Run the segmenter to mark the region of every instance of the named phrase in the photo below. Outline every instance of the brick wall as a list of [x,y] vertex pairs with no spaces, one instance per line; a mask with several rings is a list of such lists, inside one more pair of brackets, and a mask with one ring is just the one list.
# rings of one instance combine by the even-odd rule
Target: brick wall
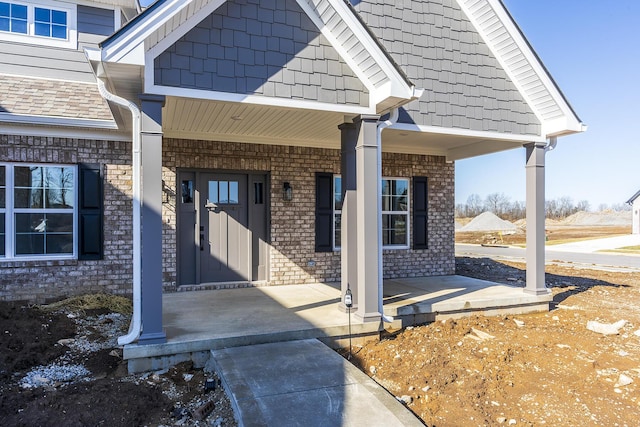
[[[340,155],[339,150],[171,139],[166,138],[163,145],[163,192],[163,280],[166,291],[176,288],[176,256],[177,252],[175,194],[177,168],[270,172],[271,240],[270,284],[298,284],[322,281],[335,282],[340,280],[340,252],[315,253],[315,172],[340,173]],[[0,261],[0,299],[42,302],[90,292],[130,293],[132,278],[132,248],[130,143],[111,141],[1,135],[0,140],[0,161],[73,164],[80,162],[103,164],[105,173],[104,202],[104,259],[99,261],[61,260],[53,261]],[[441,157],[393,154],[384,153],[383,158],[383,175],[396,177],[429,176],[429,250],[388,250],[384,251],[385,277],[454,274],[454,192],[453,188],[454,168]],[[293,201],[287,202],[282,199],[282,184],[286,181],[293,186]]]
[[[315,253],[315,172],[340,173],[340,150],[185,140],[165,138],[163,146],[165,184],[174,188],[177,168],[240,171],[270,171],[271,195],[271,284],[296,284],[322,281],[333,282],[340,280],[340,253]],[[393,177],[427,176],[429,180],[429,248],[425,250],[384,250],[385,277],[408,277],[453,274],[455,270],[454,249],[454,165],[446,162],[443,157],[384,153],[383,158],[383,175]],[[166,225],[176,223],[174,200],[164,203],[163,215],[165,219],[164,240],[166,247],[175,248],[176,236],[175,226]],[[176,283],[175,253],[173,249],[164,251],[165,289],[172,289]],[[293,201],[287,202],[282,199],[282,182],[289,182],[293,188]]]
[[0,261],[0,300],[28,300],[39,303],[79,294],[94,292],[107,292],[123,294],[131,293],[132,274],[131,249],[131,190],[130,143],[124,142],[25,136],[0,135],[0,162],[18,162],[75,164],[79,162],[104,164],[105,177],[104,184],[104,259],[100,261],[63,260],[57,261]]

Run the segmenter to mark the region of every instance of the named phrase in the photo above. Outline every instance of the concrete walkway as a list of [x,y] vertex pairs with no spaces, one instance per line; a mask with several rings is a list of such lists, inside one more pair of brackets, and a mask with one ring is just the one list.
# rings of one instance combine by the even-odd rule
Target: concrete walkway
[[321,342],[311,339],[213,350],[210,362],[221,377],[225,388],[230,396],[240,426],[275,426],[279,427],[296,426],[312,427],[353,426],[403,426],[407,427],[423,425],[407,408],[366,375]]
[[633,234],[629,235],[606,238],[596,239],[569,243],[557,245],[550,245],[546,247],[546,250],[551,251],[556,251],[580,253],[590,253],[605,250],[617,249],[622,247],[635,246],[640,246],[640,234]]

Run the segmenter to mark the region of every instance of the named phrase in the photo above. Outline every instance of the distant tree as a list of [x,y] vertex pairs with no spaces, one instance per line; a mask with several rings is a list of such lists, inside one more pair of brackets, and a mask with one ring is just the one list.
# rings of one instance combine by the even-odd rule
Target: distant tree
[[510,198],[503,193],[493,193],[488,195],[485,199],[485,206],[486,210],[492,212],[498,216],[504,216],[509,209],[510,202]]
[[587,200],[583,200],[577,203],[576,210],[578,212],[582,211],[586,212],[590,210],[590,204]]
[[603,211],[608,210],[609,208],[608,204],[604,203],[602,203],[598,205],[598,211],[602,212]]
[[484,212],[484,206],[483,202],[481,198],[478,194],[472,194],[467,198],[466,207],[466,217],[474,217]]

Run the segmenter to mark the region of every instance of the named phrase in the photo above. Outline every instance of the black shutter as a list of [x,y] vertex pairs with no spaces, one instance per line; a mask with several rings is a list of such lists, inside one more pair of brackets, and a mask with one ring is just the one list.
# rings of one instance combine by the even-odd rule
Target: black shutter
[[413,177],[413,249],[428,249],[428,182],[427,177]]
[[103,258],[103,186],[102,169],[99,164],[80,164],[78,168],[79,172],[79,182],[78,237],[78,259],[83,260],[98,260]]
[[316,206],[315,223],[315,252],[331,252],[333,249],[332,245],[333,199],[333,174],[329,173],[324,173],[318,172],[316,175]]

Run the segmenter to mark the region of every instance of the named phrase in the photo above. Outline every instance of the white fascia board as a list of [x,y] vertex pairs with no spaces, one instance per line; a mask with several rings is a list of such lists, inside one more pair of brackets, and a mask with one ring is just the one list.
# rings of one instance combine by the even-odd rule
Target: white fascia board
[[116,141],[122,141],[127,142],[131,141],[131,133],[114,130],[106,130],[79,128],[71,128],[62,126],[36,125],[24,123],[23,124],[13,123],[8,123],[0,122],[0,134],[24,136],[69,138],[95,140]]
[[421,125],[400,123],[396,123],[389,127],[389,129],[435,134],[449,135],[465,137],[498,140],[503,141],[526,142],[546,142],[545,136],[539,135],[515,134],[473,130],[457,128],[450,128],[435,126]]
[[118,62],[127,63],[135,65],[144,65],[145,41],[149,36],[157,30],[176,14],[191,4],[194,0],[170,0],[163,4],[151,12],[139,22],[102,47],[102,60],[106,62]]
[[[580,132],[583,127],[581,123],[569,106],[563,96],[559,91],[537,56],[535,54],[516,26],[506,10],[504,5],[498,0],[478,0],[475,5],[482,3],[486,4],[494,11],[500,22],[494,25],[502,25],[523,54],[529,64],[540,79],[542,83],[562,112],[566,119],[567,127],[565,130],[569,133]],[[476,19],[463,0],[457,0],[460,7],[473,24],[485,43],[491,51],[511,80],[537,116],[544,129],[548,128],[549,126],[531,100],[523,86],[522,82],[515,78],[511,68],[506,62],[506,58],[498,53],[494,44],[476,23]],[[560,130],[553,130],[557,132]]]
[[100,129],[114,130],[118,129],[117,124],[111,120],[88,119],[82,118],[71,118],[50,116],[30,115],[7,113],[2,112],[0,115],[0,122],[50,126],[74,127]]
[[560,136],[575,133],[585,132],[587,130],[587,126],[584,124],[575,120],[572,120],[568,117],[565,116],[543,123],[542,129],[542,133],[548,137]]
[[331,104],[315,101],[273,97],[258,95],[248,95],[232,93],[184,88],[161,86],[151,84],[147,84],[147,79],[145,79],[145,93],[159,95],[227,102],[242,103],[299,109],[305,109],[319,111],[325,111],[349,114],[375,114],[375,111],[368,107],[352,106],[354,105]]

